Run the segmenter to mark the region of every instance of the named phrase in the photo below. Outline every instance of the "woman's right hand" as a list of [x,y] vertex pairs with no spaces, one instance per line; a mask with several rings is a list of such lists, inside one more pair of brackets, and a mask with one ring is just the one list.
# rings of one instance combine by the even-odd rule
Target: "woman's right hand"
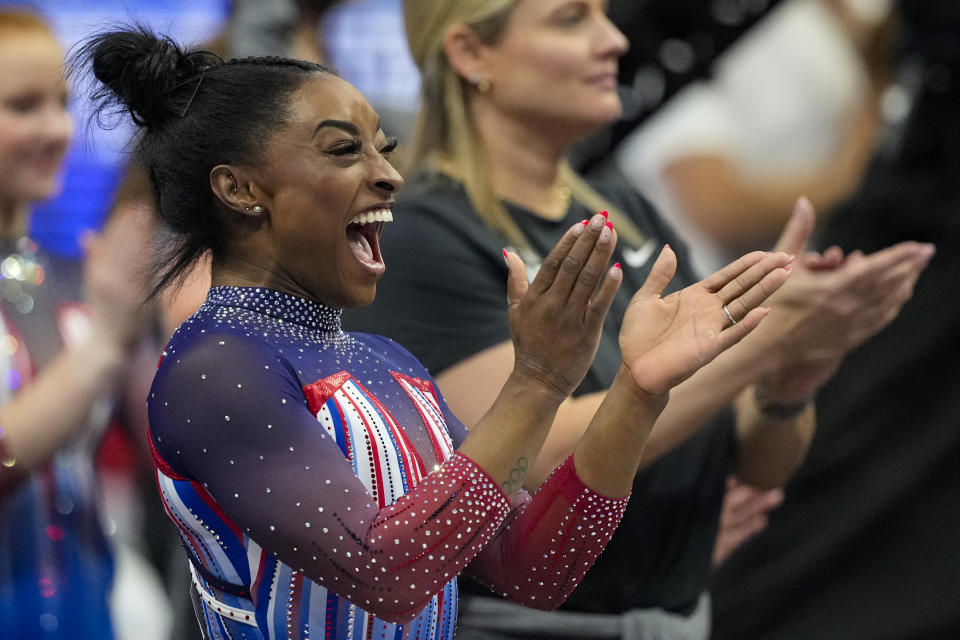
[[644,284],[630,302],[624,316],[620,337],[620,346],[624,365],[629,371],[636,386],[645,393],[655,396],[662,396],[755,329],[768,311],[758,306],[786,281],[793,256],[785,253],[754,252],[746,255],[703,280],[665,297],[660,297],[676,271],[676,254],[666,245],[653,266]]
[[606,314],[622,280],[620,268],[606,268],[616,242],[616,234],[603,215],[597,213],[587,224],[579,223],[567,231],[543,262],[535,278],[528,284],[524,264],[516,254],[505,252],[509,272],[508,285],[508,313],[515,352],[514,373],[549,391],[556,393],[558,401],[570,395],[581,381],[594,358]]

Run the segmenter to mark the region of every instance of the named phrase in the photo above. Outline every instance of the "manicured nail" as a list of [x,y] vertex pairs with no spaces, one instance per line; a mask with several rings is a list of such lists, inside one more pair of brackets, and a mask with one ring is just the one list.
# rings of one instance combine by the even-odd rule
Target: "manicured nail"
[[575,236],[579,236],[590,222],[587,220],[582,220],[581,222],[574,225],[572,231]]
[[609,217],[609,215],[608,211],[604,210],[599,211],[600,216],[601,215],[606,219],[610,218]]
[[610,241],[612,237],[613,225],[608,221],[604,223],[604,227],[601,231],[599,241],[605,243]]
[[506,264],[509,266],[509,260],[507,251],[504,247],[504,249],[502,249],[503,252],[503,256]]
[[610,276],[614,278],[620,277],[622,270],[621,263],[617,262],[613,266],[610,271]]

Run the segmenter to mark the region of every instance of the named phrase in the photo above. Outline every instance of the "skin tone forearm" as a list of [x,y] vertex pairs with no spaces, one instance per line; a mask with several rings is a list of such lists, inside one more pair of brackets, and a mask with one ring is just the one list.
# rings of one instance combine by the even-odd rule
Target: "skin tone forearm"
[[501,487],[508,496],[512,497],[523,485],[532,462],[537,456],[549,430],[558,405],[563,400],[561,396],[513,371],[493,405],[471,430],[470,434],[458,450],[473,460],[486,471]]
[[737,425],[739,449],[734,465],[734,472],[738,479],[756,488],[767,489],[781,486],[787,482],[803,461],[814,435],[816,423],[814,403],[810,402],[797,417],[780,419],[762,413],[754,399],[752,390],[747,390],[737,399],[738,419]]
[[112,385],[124,362],[124,351],[110,341],[93,337],[84,343],[65,351],[28,386],[12,400],[0,408],[0,424],[4,428],[7,456],[16,459],[15,468],[21,472],[27,472],[47,462],[86,423],[95,404]]
[[667,402],[668,394],[654,396],[646,393],[637,388],[625,367],[621,365],[612,385],[606,394],[574,451],[574,464],[578,474],[586,485],[605,496],[623,496],[630,492],[644,449],[644,445],[657,418]]
[[[756,380],[766,373],[767,368],[749,346],[749,337],[740,348],[725,352],[671,391],[670,398],[649,435],[639,466],[643,468],[653,463],[684,442]],[[476,423],[485,402],[491,403],[491,388],[506,377],[512,364],[512,345],[504,342],[448,369],[437,377],[438,384],[452,409],[468,427]],[[528,488],[535,488],[574,450],[594,416],[604,403],[609,392],[603,391],[566,399],[557,410],[555,419],[538,458],[532,466]],[[752,419],[738,418],[747,421],[738,430],[745,433],[753,432]],[[638,414],[633,428],[642,429],[642,415]],[[793,458],[798,452],[786,452]]]

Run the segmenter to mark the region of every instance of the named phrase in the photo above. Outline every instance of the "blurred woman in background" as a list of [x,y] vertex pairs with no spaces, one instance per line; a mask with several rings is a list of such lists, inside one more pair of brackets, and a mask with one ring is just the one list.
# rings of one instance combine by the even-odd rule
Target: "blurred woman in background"
[[[622,112],[617,90],[617,62],[628,46],[624,36],[608,21],[602,0],[406,0],[406,29],[413,56],[423,75],[423,98],[413,152],[416,172],[396,207],[398,221],[387,233],[384,252],[392,261],[376,303],[345,318],[348,327],[382,333],[405,343],[435,375],[453,410],[470,426],[488,410],[514,361],[504,304],[507,294],[500,246],[511,246],[532,270],[570,223],[605,208],[621,239],[614,258],[622,263],[624,284],[614,302],[594,361],[579,389],[561,405],[548,438],[528,478],[532,489],[571,450],[617,374],[620,358],[616,337],[631,294],[646,279],[661,245],[677,247],[681,266],[671,288],[695,281],[680,242],[640,195],[617,185],[588,184],[572,172],[563,157],[572,142],[614,121]],[[726,475],[733,470],[742,481],[764,488],[782,485],[801,462],[814,431],[813,396],[847,352],[895,316],[933,252],[930,245],[904,243],[872,255],[844,257],[839,249],[799,260],[789,281],[772,299],[772,313],[755,334],[675,388],[648,442],[624,521],[604,553],[560,613],[536,612],[491,598],[486,588],[473,588],[462,618],[464,638],[627,637],[706,638],[710,624],[705,595]],[[812,207],[800,200],[777,248],[800,255],[814,222]],[[742,312],[731,308],[728,323],[739,322]]]
[[63,73],[61,49],[44,20],[32,14],[5,10],[0,13],[0,285],[0,375],[0,572],[0,629],[6,638],[78,637],[112,638],[113,633],[107,601],[114,573],[110,550],[97,513],[93,452],[111,411],[111,399],[141,328],[142,283],[134,278],[146,249],[145,240],[149,227],[131,216],[115,222],[100,236],[87,237],[87,260],[82,269],[76,263],[48,255],[28,237],[30,203],[52,196],[59,187],[59,170],[73,131]]

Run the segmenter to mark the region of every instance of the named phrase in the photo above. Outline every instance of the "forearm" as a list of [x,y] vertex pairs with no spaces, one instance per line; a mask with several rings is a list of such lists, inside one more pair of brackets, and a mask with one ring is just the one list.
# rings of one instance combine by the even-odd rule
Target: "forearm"
[[79,430],[87,423],[91,409],[113,383],[123,364],[124,354],[120,348],[105,341],[91,339],[76,347],[65,350],[33,381],[8,403],[0,408],[0,422],[5,434],[4,443],[7,458],[15,459],[15,469],[23,474],[46,462]]
[[628,494],[639,466],[644,448],[654,424],[667,402],[668,396],[652,396],[636,388],[628,371],[622,364],[611,386],[582,437],[574,450],[574,460],[577,474],[588,487],[601,494],[609,496],[622,496]]
[[627,505],[627,497],[611,498],[598,493],[586,486],[576,469],[572,456],[558,467],[532,499],[512,512],[494,540],[479,554],[469,568],[473,575],[503,597],[536,609],[551,609],[560,605],[583,578],[611,537]]
[[754,388],[750,388],[743,392],[737,401],[737,422],[738,450],[734,465],[734,473],[742,481],[752,486],[763,489],[778,487],[786,483],[803,461],[815,433],[816,421],[815,405],[811,400],[795,415],[778,415],[762,411],[755,398]]
[[671,391],[669,402],[657,421],[648,441],[641,462],[641,468],[647,467],[682,444],[723,410],[731,405],[743,390],[773,370],[774,364],[753,336],[748,336],[741,344],[721,355]]
[[[749,336],[741,345],[721,355],[671,391],[669,400],[646,439],[639,465],[641,469],[649,466],[684,442],[721,411],[732,403],[740,392],[768,371],[768,366],[758,353],[759,346],[752,346]],[[535,489],[578,445],[593,417],[600,409],[608,394],[604,391],[567,399],[558,409],[556,418],[527,483],[527,489]],[[625,414],[638,423],[644,419],[643,415],[633,416],[628,410]]]
[[524,485],[531,466],[539,454],[563,397],[558,393],[531,382],[524,376],[514,371],[510,376],[496,400],[489,410],[471,430],[469,435],[458,450],[473,460],[498,482],[508,496],[512,496]]

